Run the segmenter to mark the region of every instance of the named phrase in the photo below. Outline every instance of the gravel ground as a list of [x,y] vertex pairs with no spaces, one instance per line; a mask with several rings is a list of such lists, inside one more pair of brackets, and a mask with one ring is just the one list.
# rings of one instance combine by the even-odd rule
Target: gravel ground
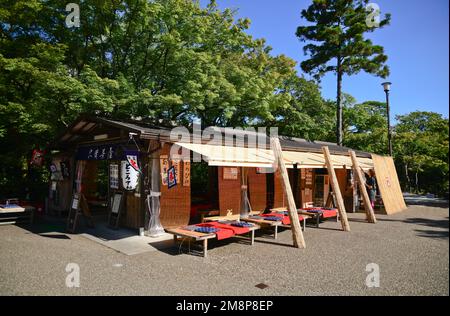
[[[281,231],[277,241],[266,235],[258,235],[254,246],[248,245],[246,239],[212,243],[208,258],[188,254],[177,247],[131,256],[124,255],[78,235],[67,235],[55,232],[62,231],[63,225],[48,223],[37,224],[32,233],[24,226],[0,226],[0,295],[449,295],[449,211],[448,207],[411,206],[407,211],[391,216],[377,215],[378,224],[364,223],[364,214],[349,214],[351,233],[340,231],[340,224],[333,221],[322,223],[320,229],[308,227],[305,233],[307,249],[296,249],[290,246],[292,241],[290,230]],[[68,288],[65,284],[67,263],[78,263],[80,270],[80,288]],[[380,270],[380,287],[366,287],[366,266],[370,263],[376,263]],[[260,282],[269,286],[264,289],[254,287]],[[47,234],[37,234],[36,231],[54,232]]]

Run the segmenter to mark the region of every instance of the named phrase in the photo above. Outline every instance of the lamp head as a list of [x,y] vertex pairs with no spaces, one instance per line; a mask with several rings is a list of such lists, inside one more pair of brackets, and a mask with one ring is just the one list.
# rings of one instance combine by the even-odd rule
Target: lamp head
[[383,82],[382,85],[384,89],[385,92],[389,92],[390,90],[391,82]]

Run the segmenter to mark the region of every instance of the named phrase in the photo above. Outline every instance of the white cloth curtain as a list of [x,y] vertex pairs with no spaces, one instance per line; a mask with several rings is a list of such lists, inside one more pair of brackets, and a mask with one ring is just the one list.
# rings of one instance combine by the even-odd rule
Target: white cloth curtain
[[164,234],[164,229],[160,221],[160,176],[160,166],[159,155],[156,153],[152,155],[151,181],[151,188],[150,193],[147,197],[147,206],[149,214],[148,235],[152,237],[156,237],[160,236]]

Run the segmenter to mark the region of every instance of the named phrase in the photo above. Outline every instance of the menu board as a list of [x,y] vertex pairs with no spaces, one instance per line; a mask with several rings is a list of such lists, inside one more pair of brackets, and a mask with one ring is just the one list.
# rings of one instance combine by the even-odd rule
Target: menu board
[[226,180],[237,180],[238,178],[238,168],[234,167],[224,167],[223,170],[223,179]]
[[123,194],[121,193],[116,193],[114,196],[112,206],[111,212],[118,215],[120,207],[121,206],[121,202]]
[[181,163],[179,159],[175,159],[177,160],[172,160],[172,166],[174,167],[175,171],[175,175],[177,182],[180,182],[181,176]]
[[312,185],[313,177],[313,173],[311,169],[306,169],[305,180],[305,184],[306,186],[310,186]]
[[168,183],[167,174],[169,167],[169,160],[167,155],[160,155],[160,167],[162,183],[163,186],[167,186]]
[[119,168],[118,164],[110,164],[110,188],[113,189],[119,189]]
[[190,166],[190,162],[188,161],[184,161],[183,164],[183,178],[182,183],[183,181],[183,186],[185,186],[189,187],[190,185],[190,171],[191,173]]

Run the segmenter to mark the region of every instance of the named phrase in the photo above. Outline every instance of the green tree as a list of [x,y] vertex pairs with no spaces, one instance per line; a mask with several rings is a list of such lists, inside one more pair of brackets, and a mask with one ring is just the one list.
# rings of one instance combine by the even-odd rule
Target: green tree
[[[386,104],[382,102],[372,101],[368,101],[358,104],[353,101],[349,104],[344,104],[344,144],[348,147],[365,151],[372,153],[383,154],[387,154],[387,115]],[[344,99],[348,99],[347,95]]]
[[305,54],[309,54],[310,58],[301,63],[301,69],[319,79],[329,71],[337,75],[336,128],[337,143],[341,145],[343,141],[343,108],[341,103],[342,87],[342,79],[344,75],[353,75],[363,71],[382,77],[388,76],[389,70],[385,63],[387,59],[382,46],[374,45],[370,39],[365,38],[365,34],[389,24],[390,17],[387,13],[376,28],[365,22],[368,17],[366,10],[367,0],[313,0],[312,4],[306,9],[301,11],[301,16],[307,21],[306,25],[298,26],[296,34],[302,42],[311,42],[306,44],[303,49]]
[[82,112],[105,115],[117,118],[139,117],[143,120],[162,120],[184,124],[189,123],[194,117],[201,118],[205,125],[223,125],[244,126],[272,119],[277,107],[286,107],[291,97],[288,93],[280,93],[280,88],[294,73],[295,62],[284,56],[272,56],[264,40],[253,38],[245,32],[251,22],[247,19],[235,19],[235,12],[231,10],[219,10],[214,0],[205,9],[192,0],[118,0],[114,1],[90,0],[80,2],[80,28],[68,28],[65,24],[67,2],[60,0],[4,0],[0,9],[0,145],[7,150],[0,155],[4,162],[0,170],[0,183],[2,195],[25,187],[31,173],[26,166],[31,150],[37,146],[43,147]]
[[289,96],[289,102],[284,103],[276,108],[272,113],[273,119],[264,121],[264,126],[279,126],[279,134],[290,136],[304,138],[310,140],[332,141],[333,137],[333,133],[335,122],[333,118],[333,111],[334,107],[332,102],[323,99],[318,85],[313,81],[298,76],[295,74],[285,81],[280,92]]
[[[448,184],[449,169],[448,165],[449,153],[449,126],[448,118],[444,118],[440,113],[416,111],[408,114],[397,116],[398,123],[395,127],[394,132],[394,151],[396,163],[404,169],[405,189],[411,189],[412,184],[416,193],[430,192],[448,196],[449,182]],[[410,174],[414,175],[412,180]]]

